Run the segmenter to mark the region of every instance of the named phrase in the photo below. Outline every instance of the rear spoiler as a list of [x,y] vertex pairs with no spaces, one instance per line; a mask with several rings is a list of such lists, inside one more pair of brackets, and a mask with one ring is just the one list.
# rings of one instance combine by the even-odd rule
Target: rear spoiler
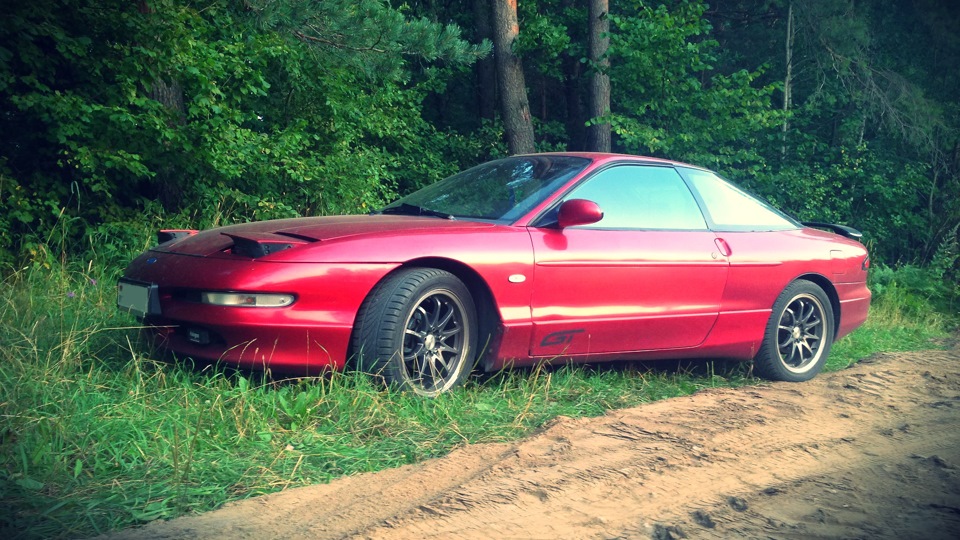
[[821,229],[826,229],[839,235],[856,240],[860,240],[863,235],[859,230],[842,225],[819,222],[802,222],[803,226]]

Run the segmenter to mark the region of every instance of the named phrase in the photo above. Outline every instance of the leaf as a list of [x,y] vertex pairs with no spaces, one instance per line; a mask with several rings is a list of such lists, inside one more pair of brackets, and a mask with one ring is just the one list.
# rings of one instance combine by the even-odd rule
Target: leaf
[[27,490],[34,491],[41,490],[45,485],[45,484],[36,480],[27,477],[23,478],[17,479],[15,483],[19,486]]

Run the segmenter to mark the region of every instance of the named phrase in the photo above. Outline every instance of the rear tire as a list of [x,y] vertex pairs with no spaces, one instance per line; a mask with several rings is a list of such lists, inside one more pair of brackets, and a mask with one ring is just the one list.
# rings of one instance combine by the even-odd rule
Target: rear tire
[[443,270],[427,268],[401,269],[388,276],[371,291],[359,310],[353,332],[352,351],[359,370],[382,377],[388,383],[424,396],[434,397],[461,384],[469,377],[476,360],[477,320],[475,304],[468,289],[456,276]]
[[767,379],[792,382],[800,382],[810,380],[820,372],[825,364],[833,341],[834,331],[834,316],[831,304],[823,290],[812,282],[800,280],[789,285],[776,300],[765,333],[761,347],[755,359],[754,366],[757,373]]

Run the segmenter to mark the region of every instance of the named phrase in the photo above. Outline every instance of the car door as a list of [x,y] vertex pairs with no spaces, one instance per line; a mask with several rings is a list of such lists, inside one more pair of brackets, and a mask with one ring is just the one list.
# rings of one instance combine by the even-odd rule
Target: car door
[[534,250],[535,266],[532,305],[533,330],[531,356],[572,356],[692,347],[703,341],[716,320],[729,266],[687,185],[673,167],[620,164],[603,169],[575,187],[563,200],[584,199],[597,203],[604,214],[600,222],[561,229],[556,224],[529,228]]

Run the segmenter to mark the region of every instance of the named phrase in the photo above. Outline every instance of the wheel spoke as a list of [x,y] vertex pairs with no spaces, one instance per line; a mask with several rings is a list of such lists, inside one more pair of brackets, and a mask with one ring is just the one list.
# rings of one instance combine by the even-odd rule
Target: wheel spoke
[[446,330],[442,330],[439,332],[439,336],[442,341],[445,341],[451,337],[456,336],[462,332],[462,328],[458,326],[454,326],[453,328]]
[[446,304],[446,313],[436,322],[435,328],[440,329],[445,328],[454,318],[456,314],[456,311],[454,307]]
[[438,353],[451,353],[455,354],[459,353],[459,349],[451,346],[445,345],[441,345],[436,348]]
[[436,359],[436,363],[441,366],[444,373],[448,374],[451,367],[450,363],[445,356],[438,352]]
[[[437,362],[441,360],[440,356],[436,354],[431,354],[429,364],[431,373],[431,377],[434,383],[442,382],[445,378],[446,366],[441,362]],[[438,369],[438,363],[442,364],[444,369]]]
[[439,319],[442,306],[440,299],[435,296],[428,298],[424,303],[430,302],[430,308],[427,312],[427,324],[428,328],[432,329],[437,327],[437,322]]
[[809,316],[808,309],[808,305],[803,299],[798,299],[795,303],[795,307],[796,311],[795,316],[795,321],[802,323]]
[[782,351],[791,346],[793,341],[792,334],[792,329],[788,329],[785,334],[782,340],[778,340],[778,349]]
[[421,356],[424,350],[422,343],[417,343],[416,345],[408,350],[405,350],[403,356],[405,363],[409,363],[416,360],[420,356]]
[[796,365],[795,357],[796,357],[798,353],[797,349],[796,344],[792,343],[787,349],[786,353],[786,357],[783,361],[789,365]]

